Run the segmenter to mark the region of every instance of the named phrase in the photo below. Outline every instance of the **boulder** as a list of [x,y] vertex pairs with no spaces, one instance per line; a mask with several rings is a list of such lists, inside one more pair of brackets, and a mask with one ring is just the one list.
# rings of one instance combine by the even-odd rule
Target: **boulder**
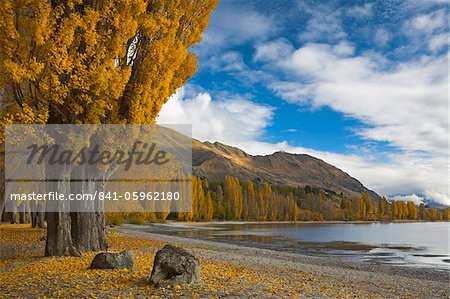
[[134,270],[134,257],[132,251],[126,250],[119,253],[102,252],[96,255],[93,260],[90,267],[92,269],[123,269],[125,268],[130,270]]
[[198,282],[200,275],[200,266],[199,259],[190,253],[181,248],[170,245],[166,245],[165,247],[157,252],[154,259],[153,267],[150,278],[150,283],[156,286],[160,285],[162,280],[164,280],[166,284],[172,285],[183,284],[192,284]]

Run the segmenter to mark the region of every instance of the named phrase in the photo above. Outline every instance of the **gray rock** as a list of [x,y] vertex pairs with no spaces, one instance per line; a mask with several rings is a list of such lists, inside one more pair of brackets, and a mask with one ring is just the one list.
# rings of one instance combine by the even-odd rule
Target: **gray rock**
[[134,257],[132,251],[126,250],[119,253],[102,252],[96,255],[93,260],[90,267],[92,269],[123,269],[125,268],[130,270],[134,270]]
[[150,283],[158,287],[163,279],[170,285],[183,284],[192,284],[198,282],[200,275],[200,266],[199,259],[190,253],[180,248],[171,245],[167,245],[156,253],[150,278]]

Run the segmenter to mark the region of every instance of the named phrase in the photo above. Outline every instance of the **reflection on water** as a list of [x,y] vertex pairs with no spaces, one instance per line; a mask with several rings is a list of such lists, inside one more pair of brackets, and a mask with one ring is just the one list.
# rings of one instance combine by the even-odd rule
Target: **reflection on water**
[[221,223],[187,226],[153,225],[148,230],[155,233],[176,234],[194,238],[207,239],[222,242],[231,242],[242,245],[313,255],[337,255],[360,260],[378,263],[384,263],[413,266],[424,266],[445,269],[449,269],[450,256],[449,249],[449,223],[442,222],[426,223],[419,222],[415,223],[295,223],[231,224]]

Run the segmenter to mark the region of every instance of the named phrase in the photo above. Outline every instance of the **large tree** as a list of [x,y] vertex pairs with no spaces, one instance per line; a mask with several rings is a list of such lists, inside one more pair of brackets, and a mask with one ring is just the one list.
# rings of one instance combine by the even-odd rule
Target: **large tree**
[[[202,32],[206,29],[210,14],[218,0],[73,0],[63,1],[35,0],[1,0],[0,5],[0,86],[2,106],[2,124],[24,123],[29,124],[66,124],[153,123],[162,106],[173,93],[187,81],[196,71],[196,56],[188,50],[200,41]],[[47,234],[46,255],[78,255],[83,251],[106,249],[105,224],[103,213],[58,213],[47,213]]]

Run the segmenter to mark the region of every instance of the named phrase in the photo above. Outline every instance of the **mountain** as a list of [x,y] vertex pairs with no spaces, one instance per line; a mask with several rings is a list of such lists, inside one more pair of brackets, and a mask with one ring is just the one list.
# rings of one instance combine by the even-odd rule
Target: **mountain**
[[273,154],[264,156],[258,155],[256,156],[250,155],[238,148],[225,145],[218,142],[213,143],[207,142],[203,143],[194,139],[193,142],[192,154],[193,174],[200,177],[206,178],[211,181],[221,181],[228,175],[239,178],[241,181],[250,180],[257,182],[266,182],[274,185],[303,186],[307,185],[333,191],[337,193],[342,193],[349,198],[356,196],[364,192],[370,194],[373,199],[379,197],[376,193],[362,185],[359,181],[336,167],[325,162],[317,158],[304,154],[292,154],[284,152],[277,152]]

